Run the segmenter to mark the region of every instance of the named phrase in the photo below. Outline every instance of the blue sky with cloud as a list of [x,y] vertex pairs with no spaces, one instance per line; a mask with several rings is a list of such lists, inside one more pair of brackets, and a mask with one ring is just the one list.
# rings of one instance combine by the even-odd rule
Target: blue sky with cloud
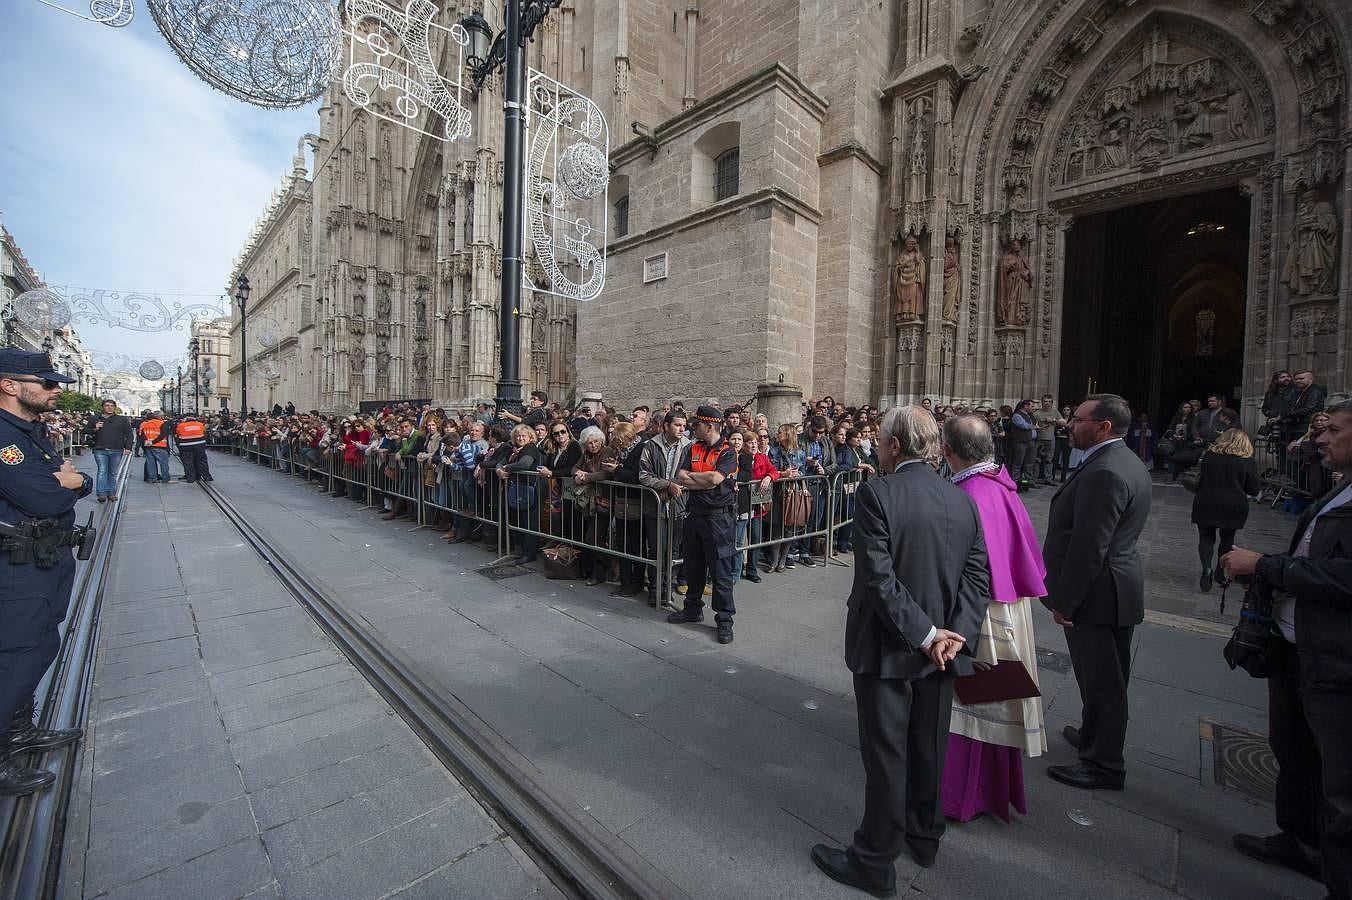
[[[283,175],[289,172],[298,137],[319,127],[314,105],[291,111],[253,107],[210,88],[178,60],[155,26],[143,0],[138,0],[135,20],[127,28],[115,29],[74,18],[34,0],[0,0],[0,27],[5,49],[0,55],[0,82],[6,85],[4,125],[0,127],[0,215],[29,260],[49,284],[220,294],[232,261]],[[187,331],[151,334],[76,322],[84,344],[100,351],[164,357],[183,355]],[[80,0],[60,0],[67,7],[80,8]]]

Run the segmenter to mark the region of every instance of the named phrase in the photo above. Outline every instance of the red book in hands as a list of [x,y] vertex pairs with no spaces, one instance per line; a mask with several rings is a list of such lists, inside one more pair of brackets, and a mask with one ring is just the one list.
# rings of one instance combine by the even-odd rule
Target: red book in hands
[[964,705],[971,705],[1037,697],[1041,696],[1038,687],[1029,674],[1023,663],[1015,660],[1007,660],[985,669],[976,669],[972,674],[959,677],[955,683],[955,692],[959,701]]

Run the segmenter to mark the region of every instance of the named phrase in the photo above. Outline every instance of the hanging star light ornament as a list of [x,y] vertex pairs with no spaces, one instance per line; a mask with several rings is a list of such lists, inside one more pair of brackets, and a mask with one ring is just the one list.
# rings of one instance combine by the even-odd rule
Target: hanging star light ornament
[[527,74],[527,98],[525,180],[525,228],[538,266],[522,266],[523,288],[582,301],[598,297],[605,284],[609,167],[609,128],[599,107],[592,100],[532,67]]
[[[342,80],[345,93],[352,102],[378,117],[447,143],[471,134],[471,113],[461,100],[464,90],[462,81],[464,51],[469,42],[468,32],[458,23],[448,27],[432,23],[440,9],[430,0],[409,0],[403,12],[381,0],[345,0],[342,30],[348,41],[348,60]],[[453,51],[454,79],[439,72],[435,59],[439,57],[450,59]],[[440,53],[442,46],[452,52]]]
[[338,15],[333,0],[147,0],[152,19],[181,60],[198,76],[218,90],[243,101],[263,107],[283,108],[303,105],[321,95],[332,78],[340,47]]
[[113,27],[124,27],[132,21],[134,16],[133,0],[91,0],[88,4],[88,14],[77,11],[48,0],[37,0],[43,4],[85,20]]

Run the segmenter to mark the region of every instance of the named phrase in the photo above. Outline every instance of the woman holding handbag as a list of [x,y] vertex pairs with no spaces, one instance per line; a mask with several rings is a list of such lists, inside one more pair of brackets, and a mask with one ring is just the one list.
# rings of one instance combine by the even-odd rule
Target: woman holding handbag
[[[794,505],[799,498],[785,496],[794,492],[804,492],[800,482],[792,481],[776,491],[771,512],[772,539],[779,541],[774,547],[774,561],[772,571],[781,573],[796,566],[796,553],[790,549],[799,542],[796,537],[786,539],[786,535],[803,526],[805,522],[793,523],[797,517],[791,514],[786,518],[787,507]],[[792,478],[800,476],[806,463],[806,452],[798,446],[798,423],[784,423],[778,427],[777,442],[769,448],[769,459],[782,475]]]
[[1249,511],[1249,496],[1257,495],[1262,486],[1254,463],[1252,442],[1240,427],[1231,427],[1220,435],[1198,462],[1198,485],[1193,499],[1191,519],[1198,529],[1198,553],[1202,568],[1198,587],[1203,592],[1209,592],[1214,581],[1224,586],[1227,580],[1215,561],[1233,548],[1236,532],[1244,527]]

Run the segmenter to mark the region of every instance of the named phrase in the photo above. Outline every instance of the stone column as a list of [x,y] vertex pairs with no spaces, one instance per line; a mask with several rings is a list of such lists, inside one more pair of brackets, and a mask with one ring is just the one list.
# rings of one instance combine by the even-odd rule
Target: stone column
[[781,424],[801,421],[803,393],[800,386],[782,382],[763,382],[758,384],[756,396],[756,412],[765,414],[772,431]]
[[689,0],[686,10],[686,35],[684,51],[684,83],[682,105],[682,111],[692,108],[697,102],[696,86],[697,74],[697,23],[699,14],[697,0]]

